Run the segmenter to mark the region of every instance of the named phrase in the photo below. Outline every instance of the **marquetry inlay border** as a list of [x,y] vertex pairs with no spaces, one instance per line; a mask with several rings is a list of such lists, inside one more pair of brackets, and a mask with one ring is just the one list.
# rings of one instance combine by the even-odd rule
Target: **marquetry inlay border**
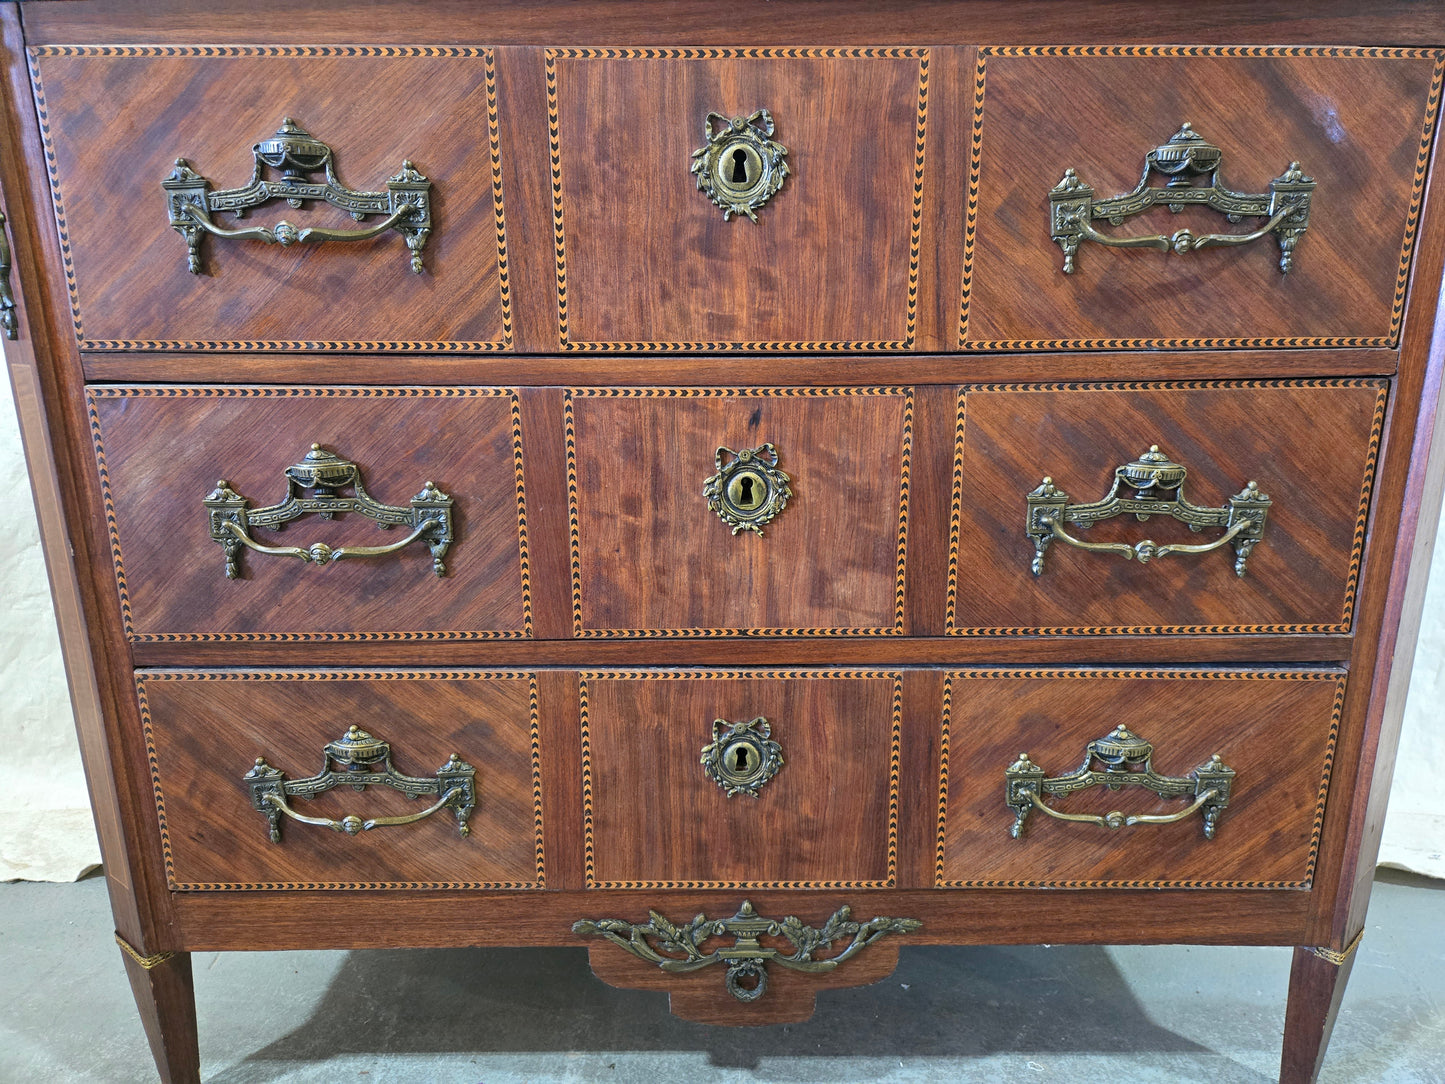
[[[493,49],[470,47],[325,45],[125,45],[105,46],[49,45],[27,48],[29,72],[40,125],[76,340],[81,349],[93,351],[322,352],[479,353],[513,350],[513,323],[504,209],[496,77]],[[82,310],[39,62],[43,57],[180,58],[446,58],[481,59],[484,63],[490,145],[491,179],[496,234],[498,285],[502,335],[499,340],[477,341],[167,340],[87,339],[83,328]]]
[[[874,47],[618,48],[565,47],[546,49],[545,56],[555,248],[559,349],[566,352],[618,353],[693,352],[876,352],[912,350],[916,334],[926,149],[929,49],[916,47]],[[556,61],[572,59],[746,59],[918,59],[919,71],[905,337],[899,340],[873,341],[805,341],[581,342],[570,339],[568,316],[568,291]]]
[[[957,347],[962,351],[1099,349],[1106,350],[1165,349],[1398,347],[1411,263],[1417,237],[1424,190],[1445,75],[1445,50],[1407,48],[1268,46],[986,46],[979,48],[975,73]],[[1261,58],[1280,57],[1364,57],[1386,59],[1435,59],[1435,67],[1426,102],[1389,323],[1386,333],[1378,336],[1311,337],[1214,337],[1009,340],[969,340],[969,316],[978,220],[987,59],[992,56],[1008,58],[1027,57],[1195,57]]]
[[[1154,670],[1110,670],[978,668],[946,671],[942,701],[935,888],[1172,889],[1307,889],[1312,885],[1322,838],[1323,819],[1341,725],[1347,676],[1339,671],[1317,670],[1160,669]],[[1027,880],[949,879],[945,876],[951,718],[954,680],[966,681],[974,679],[998,680],[1035,679],[1137,680],[1160,679],[1190,681],[1229,680],[1260,681],[1332,681],[1336,685],[1313,816],[1308,856],[1301,879],[1290,881],[1238,880],[1178,880],[1156,879],[1122,880]],[[1007,839],[1003,797],[1003,770],[1007,765],[999,765],[997,782],[1000,798],[1000,846],[1018,842]]]
[[[827,889],[892,888],[897,886],[903,697],[903,673],[895,670],[805,670],[721,669],[713,670],[586,670],[579,673],[585,886],[590,889]],[[792,881],[725,881],[693,880],[602,881],[597,878],[594,839],[594,809],[588,681],[616,680],[633,681],[656,680],[745,680],[889,680],[893,681],[889,783],[887,872],[884,880]],[[710,787],[714,784],[700,773],[700,785]],[[786,826],[775,825],[782,832]]]
[[[87,408],[125,636],[131,643],[298,642],[364,642],[397,641],[429,642],[463,640],[525,639],[533,637],[531,581],[524,479],[520,400],[515,389],[495,387],[377,387],[94,385],[86,387]],[[522,629],[439,631],[265,632],[136,632],[123,559],[121,536],[106,458],[98,401],[143,398],[239,398],[360,399],[383,398],[494,398],[509,397],[518,523],[519,571],[523,618]],[[203,493],[196,494],[196,515],[200,516]],[[206,535],[206,546],[215,545]]]
[[[218,670],[136,671],[135,682],[158,820],[168,887],[173,891],[376,890],[469,890],[542,889],[546,887],[544,850],[540,726],[537,675],[529,671],[451,670]],[[154,725],[146,692],[147,682],[187,681],[318,682],[341,681],[410,681],[447,682],[468,680],[527,680],[529,684],[529,723],[536,873],[534,880],[511,882],[351,882],[329,881],[303,882],[184,882],[176,880],[170,831],[154,736]],[[478,804],[487,802],[484,750],[476,750],[471,759],[477,761],[482,774],[478,782]],[[477,841],[458,839],[458,847],[482,845]],[[236,767],[237,784],[249,764]]]
[[[904,635],[905,628],[905,586],[913,426],[914,395],[912,387],[858,387],[701,388],[683,387],[595,387],[567,389],[564,404],[564,435],[566,452],[573,621],[573,635],[578,638],[716,638],[752,636],[863,637]],[[904,412],[901,436],[900,484],[895,587],[895,614],[892,626],[809,628],[683,628],[643,629],[587,627],[584,620],[580,540],[579,488],[577,474],[574,398],[819,398],[839,396],[904,397]]]
[[[1299,380],[1130,382],[1110,383],[995,384],[962,386],[958,393],[950,523],[949,563],[945,633],[952,636],[1073,635],[1206,635],[1347,633],[1351,629],[1368,522],[1370,502],[1377,469],[1388,396],[1388,380],[1374,378],[1303,379]],[[964,462],[968,394],[995,392],[1179,391],[1221,389],[1282,388],[1360,388],[1373,387],[1377,392],[1363,475],[1340,621],[1333,623],[1303,623],[1208,625],[1034,626],[958,626],[957,619],[965,479]],[[1020,530],[1021,562],[1031,561],[1031,545]],[[1020,493],[1037,484],[1037,479],[1028,479]]]

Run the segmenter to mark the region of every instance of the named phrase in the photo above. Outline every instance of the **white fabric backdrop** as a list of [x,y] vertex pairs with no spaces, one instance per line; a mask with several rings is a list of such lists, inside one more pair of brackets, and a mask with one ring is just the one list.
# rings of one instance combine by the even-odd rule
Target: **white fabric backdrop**
[[[100,861],[90,816],[31,497],[8,379],[0,379],[0,750],[0,879],[73,880]],[[1445,745],[1445,533],[1437,544],[1380,861],[1445,879],[1445,875]]]

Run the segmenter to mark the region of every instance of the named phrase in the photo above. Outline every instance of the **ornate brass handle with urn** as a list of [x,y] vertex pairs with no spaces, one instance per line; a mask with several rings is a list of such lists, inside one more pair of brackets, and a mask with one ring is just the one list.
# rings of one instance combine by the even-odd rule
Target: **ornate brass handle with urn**
[[[314,443],[302,461],[284,469],[288,492],[279,503],[255,509],[223,479],[202,502],[207,511],[210,535],[225,550],[227,578],[235,579],[239,574],[238,561],[242,546],[260,554],[290,556],[322,566],[345,558],[369,558],[393,553],[418,540],[427,545],[433,557],[432,568],[437,577],[446,574],[443,558],[453,538],[450,497],[428,480],[407,507],[382,504],[369,495],[363,485],[359,466]],[[380,528],[411,527],[411,533],[394,543],[380,546],[333,546],[319,542],[302,547],[277,547],[260,544],[250,535],[250,527],[278,529],[295,518],[314,513],[326,519],[351,511],[375,521]],[[350,488],[352,495],[338,492]]]
[[[404,825],[419,822],[447,807],[454,811],[461,836],[469,835],[469,818],[476,805],[475,769],[454,753],[432,778],[411,777],[398,772],[392,764],[390,744],[352,725],[346,735],[324,746],[322,771],[305,779],[287,780],[285,774],[260,757],[242,779],[248,784],[253,807],[267,817],[271,842],[281,842],[281,816],[305,824],[324,827],[353,836],[380,827]],[[337,820],[300,814],[290,805],[288,798],[312,798],[338,787],[348,786],[358,790],[380,785],[415,798],[434,796],[438,798],[429,808],[407,816],[363,818],[352,814]]]
[[[1291,162],[1285,172],[1270,182],[1268,193],[1247,195],[1225,187],[1220,178],[1221,148],[1208,142],[1186,123],[1168,141],[1148,152],[1139,182],[1131,192],[1096,201],[1094,189],[1080,179],[1073,167],[1066,170],[1062,181],[1049,192],[1052,238],[1064,251],[1064,273],[1073,274],[1075,254],[1083,241],[1119,248],[1152,248],[1182,254],[1208,247],[1245,245],[1272,234],[1280,240],[1280,273],[1290,272],[1296,243],[1308,228],[1312,194],[1317,182],[1301,173],[1298,162]],[[1119,237],[1096,230],[1092,222],[1105,219],[1117,227],[1127,218],[1161,204],[1177,214],[1187,205],[1206,206],[1222,214],[1233,224],[1245,218],[1265,218],[1254,230],[1244,233],[1194,233],[1187,229],[1165,234]],[[1147,182],[1154,171],[1171,177],[1164,187],[1150,187]],[[1194,177],[1209,177],[1204,186],[1192,184]]]
[[13,341],[18,338],[18,320],[14,298],[10,284],[11,262],[11,254],[6,234],[6,216],[0,211],[0,326],[6,339]]
[[[1152,768],[1153,744],[1121,725],[1104,737],[1088,743],[1082,765],[1070,774],[1051,778],[1023,752],[1006,770],[1006,800],[1017,816],[1009,833],[1016,839],[1022,835],[1027,817],[1035,808],[1057,820],[1098,825],[1113,830],[1140,824],[1165,824],[1180,821],[1198,811],[1202,813],[1204,836],[1213,840],[1221,811],[1228,805],[1235,772],[1216,754],[1185,777],[1162,776]],[[1116,791],[1125,787],[1145,788],[1163,798],[1193,798],[1190,805],[1172,814],[1127,814],[1116,810],[1103,815],[1065,813],[1046,803],[1045,797],[1064,796],[1099,785]]]
[[[1027,496],[1027,534],[1036,547],[1031,569],[1036,576],[1043,572],[1045,553],[1055,539],[1082,550],[1113,554],[1142,563],[1174,553],[1204,553],[1232,543],[1236,556],[1235,573],[1244,577],[1249,555],[1262,538],[1271,501],[1252,480],[1222,508],[1198,507],[1186,501],[1182,490],[1188,471],[1182,465],[1172,461],[1154,445],[1140,459],[1116,468],[1112,489],[1099,501],[1077,505],[1048,477]],[[1205,544],[1160,544],[1148,539],[1133,544],[1087,542],[1073,536],[1064,527],[1065,522],[1083,529],[1104,520],[1131,513],[1141,522],[1155,515],[1167,515],[1186,524],[1195,532],[1208,528],[1224,528],[1224,534]]]
[[[363,241],[393,230],[402,233],[411,256],[411,269],[418,274],[423,270],[422,253],[432,228],[430,181],[406,160],[397,175],[387,180],[385,192],[354,191],[341,183],[336,174],[333,149],[287,117],[274,135],[253,145],[253,174],[242,187],[212,191],[210,181],[194,170],[185,158],[176,158],[174,171],[163,181],[171,226],[181,234],[188,246],[188,268],[193,274],[201,271],[199,248],[204,233],[223,239],[256,240],[285,247],[296,244]],[[375,215],[386,216],[380,221],[356,230],[299,226],[284,220],[271,227],[228,228],[215,222],[213,212],[228,212],[240,219],[249,209],[283,198],[295,209],[318,199],[347,212],[357,221]],[[324,181],[310,179],[316,172],[324,172]],[[263,176],[267,168],[281,176]]]

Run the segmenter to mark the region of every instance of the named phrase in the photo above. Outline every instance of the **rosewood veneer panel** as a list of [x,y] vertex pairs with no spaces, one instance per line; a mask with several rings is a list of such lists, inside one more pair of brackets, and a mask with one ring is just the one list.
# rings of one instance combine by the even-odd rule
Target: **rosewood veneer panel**
[[[913,396],[907,388],[786,389],[641,389],[574,389],[568,398],[575,629],[580,636],[703,636],[753,631],[810,635],[896,635],[904,630],[903,593]],[[760,536],[744,530],[737,534],[711,510],[702,494],[703,481],[715,474],[716,448],[753,449],[773,443],[794,496]]]
[[[493,57],[484,49],[255,46],[166,48],[53,46],[30,50],[35,95],[44,119],[56,218],[73,274],[69,278],[76,336],[89,349],[189,349],[345,348],[485,351],[511,349]],[[182,156],[217,189],[244,186],[253,172],[252,144],[271,135],[287,115],[332,147],[340,180],[353,189],[378,192],[408,159],[432,181],[433,230],[424,251],[425,273],[412,273],[405,243],[394,230],[368,241],[282,246],[206,237],[202,245],[203,272],[189,273],[185,241],[170,227],[160,184]],[[284,218],[300,226],[359,229],[347,213],[315,200],[299,211],[278,200],[253,210],[242,221],[218,212],[221,226],[273,225]]]
[[[955,517],[949,632],[966,635],[1038,632],[1116,633],[1350,632],[1356,589],[1386,401],[1386,382],[1379,380],[1100,385],[1004,385],[962,389],[955,468]],[[1155,446],[1189,470],[1183,493],[1193,505],[1222,507],[1252,479],[1272,501],[1262,539],[1249,556],[1246,576],[1236,576],[1231,545],[1203,554],[1175,553],[1143,564],[1111,554],[1082,551],[1056,540],[1048,548],[1041,576],[1030,572],[1035,547],[1025,533],[1027,495],[1047,476],[1076,503],[1099,501],[1111,488],[1115,470]],[[1209,528],[1197,534],[1173,518],[1156,516],[1143,523],[1126,514],[1071,533],[1087,542],[1207,544],[1221,532]]]
[[[896,882],[900,748],[903,710],[901,673],[876,671],[590,671],[582,673],[583,787],[589,888],[893,887]],[[712,721],[740,722],[766,716],[784,763],[756,796],[729,796],[707,775],[698,758],[712,739]]]
[[[498,671],[180,671],[139,672],[137,678],[169,881],[173,889],[382,888],[540,888],[543,883],[541,776],[535,682],[530,674]],[[394,766],[403,774],[428,778],[454,754],[476,767],[477,804],[468,837],[461,836],[455,815],[446,808],[415,824],[379,827],[353,836],[282,818],[280,843],[270,842],[267,818],[253,808],[244,776],[259,756],[294,781],[322,771],[324,745],[343,736],[352,724],[391,744]],[[331,818],[412,815],[432,804],[375,784],[359,791],[343,786],[311,799],[291,798],[290,804],[302,815]]]
[[[1339,670],[963,671],[950,673],[944,696],[942,809],[939,824],[938,884],[953,887],[1214,887],[1303,888],[1312,883],[1346,680]],[[1005,803],[1005,771],[1023,751],[1051,777],[1069,774],[1082,764],[1086,746],[1121,725],[1154,744],[1153,769],[1164,776],[1184,777],[1217,754],[1236,771],[1229,804],[1220,814],[1215,840],[1205,839],[1199,813],[1171,824],[1142,824],[1111,830],[1094,824],[1061,822],[1034,808],[1019,839],[1011,839],[1014,811]],[[1194,799],[1164,800],[1138,786],[1112,791],[1102,786],[1044,800],[1061,813],[1175,814]]]
[[[547,52],[561,349],[567,350],[910,349],[915,329],[926,127],[927,49],[556,49]],[[743,117],[767,108],[778,125],[773,139],[787,147],[790,175],[753,222],[739,215],[726,222],[689,173],[692,152],[706,142],[702,123],[709,112]]]
[[[516,396],[506,389],[396,388],[196,387],[92,387],[91,418],[107,504],[107,520],[128,635],[132,641],[462,639],[529,636],[531,630],[520,424]],[[428,480],[453,498],[454,541],[446,554],[446,576],[433,575],[431,553],[420,541],[387,556],[346,560],[322,566],[242,549],[237,580],[227,580],[223,548],[211,538],[203,500],[223,478],[255,508],[274,504],[286,495],[285,468],[301,460],[313,442],[357,464],[368,493],[385,504],[405,506]],[[342,514],[329,522],[317,515],[302,516],[279,531],[251,529],[258,542],[272,546],[383,545],[400,540],[401,526],[384,533],[360,514]]]
[[[1032,47],[981,49],[977,76],[972,191],[978,202],[967,233],[960,345],[967,349],[1028,347],[1396,345],[1440,90],[1439,52],[1400,50]],[[1187,123],[1222,150],[1221,181],[1235,191],[1260,193],[1294,161],[1317,182],[1308,230],[1298,243],[1291,272],[1279,273],[1279,243],[1271,236],[1239,248],[1208,248],[1177,255],[1152,249],[1115,249],[1091,242],[1080,244],[1074,274],[1063,274],[1063,252],[1050,238],[1049,191],[1072,167],[1101,199],[1130,191],[1138,182],[1146,154]],[[1191,207],[1176,215],[1161,207],[1114,225],[1098,220],[1100,232],[1119,237],[1147,234],[1249,232],[1261,219],[1232,224],[1214,211]]]

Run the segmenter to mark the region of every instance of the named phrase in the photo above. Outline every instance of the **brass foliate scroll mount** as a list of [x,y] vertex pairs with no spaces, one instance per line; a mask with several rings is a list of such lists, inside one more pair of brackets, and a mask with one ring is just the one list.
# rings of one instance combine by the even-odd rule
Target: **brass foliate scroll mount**
[[[1051,778],[1023,752],[1006,770],[1006,801],[1017,817],[1009,832],[1014,839],[1021,838],[1027,817],[1034,808],[1061,821],[1093,824],[1113,830],[1140,824],[1164,824],[1180,821],[1197,811],[1201,812],[1205,839],[1214,839],[1220,813],[1229,803],[1235,772],[1216,755],[1185,777],[1160,776],[1152,767],[1153,744],[1121,725],[1104,737],[1088,743],[1081,767],[1067,775]],[[1045,802],[1045,797],[1066,795],[1100,785],[1116,791],[1126,787],[1142,787],[1165,799],[1193,798],[1191,805],[1173,814],[1126,814],[1117,810],[1101,815],[1062,813]]]
[[712,741],[703,748],[700,762],[708,775],[730,798],[742,793],[757,798],[763,785],[773,778],[784,763],[780,744],[771,740],[771,726],[766,718],[761,716],[745,722],[733,723],[718,718],[712,724]]
[[691,172],[696,175],[697,188],[722,210],[725,221],[735,214],[746,215],[751,221],[757,222],[756,211],[778,192],[790,171],[785,159],[789,149],[772,139],[776,127],[768,109],[761,109],[746,117],[709,112],[704,121],[705,144],[692,153]]
[[[380,827],[405,825],[424,820],[445,807],[453,809],[461,836],[470,834],[469,819],[476,805],[475,769],[453,753],[433,778],[411,777],[398,772],[392,764],[390,744],[352,725],[344,736],[324,746],[322,771],[305,779],[287,780],[285,774],[258,757],[253,767],[241,778],[249,786],[253,808],[267,817],[271,842],[281,843],[281,820],[283,816],[304,824],[320,826],[352,836]],[[438,799],[424,811],[405,816],[365,818],[350,814],[338,820],[305,816],[292,807],[287,798],[312,798],[343,785],[362,792],[369,786],[385,786],[415,799],[434,796]]]
[[[287,117],[274,135],[253,145],[253,173],[247,184],[237,188],[212,191],[210,181],[195,171],[185,158],[176,158],[174,171],[161,182],[166,195],[171,226],[186,240],[189,271],[201,273],[200,242],[205,233],[224,239],[255,240],[288,247],[294,244],[363,241],[395,229],[405,238],[413,272],[423,272],[422,252],[432,229],[430,182],[408,159],[382,192],[355,191],[343,185],[336,175],[333,149]],[[291,207],[300,209],[309,201],[322,201],[349,213],[357,222],[378,214],[386,217],[362,229],[348,230],[298,226],[283,219],[273,227],[227,228],[211,217],[217,212],[228,212],[241,219],[249,209],[283,198]],[[318,172],[325,173],[322,182],[311,179]]]
[[[671,973],[687,973],[721,963],[726,964],[725,987],[738,1001],[753,1002],[763,996],[767,988],[767,965],[771,963],[796,971],[815,974],[831,971],[884,935],[913,933],[923,925],[918,919],[877,917],[862,923],[852,920],[850,907],[842,906],[820,927],[811,927],[792,916],[772,920],[759,915],[747,899],[732,918],[708,919],[700,912],[690,921],[676,925],[654,910],[649,912],[649,922],[637,925],[620,919],[579,920],[572,927],[579,936],[601,936],[626,951]],[[846,939],[843,950],[821,959],[815,955]],[[707,946],[712,939],[732,937],[732,945]]]
[[[1066,170],[1063,179],[1049,192],[1052,238],[1064,251],[1064,273],[1072,274],[1076,251],[1083,240],[1118,248],[1152,248],[1182,254],[1208,247],[1245,245],[1273,233],[1280,243],[1280,273],[1290,272],[1296,243],[1308,228],[1312,194],[1317,182],[1301,173],[1297,160],[1271,182],[1266,194],[1244,194],[1225,187],[1220,177],[1221,148],[1209,143],[1186,122],[1168,141],[1148,152],[1139,182],[1131,192],[1096,201],[1094,189],[1080,179],[1073,167]],[[1092,222],[1105,219],[1117,227],[1130,217],[1161,204],[1177,215],[1188,205],[1204,205],[1224,215],[1231,224],[1247,218],[1265,218],[1252,232],[1197,234],[1185,228],[1170,234],[1117,237],[1097,230]],[[1171,178],[1163,187],[1148,186],[1149,175],[1155,171]],[[1194,184],[1195,178],[1206,178],[1204,184]]]
[[[421,541],[431,550],[433,573],[445,576],[444,556],[453,539],[452,499],[428,480],[407,506],[386,505],[369,496],[363,485],[359,466],[314,443],[304,459],[284,470],[288,492],[279,503],[255,509],[223,479],[202,502],[207,511],[210,537],[224,548],[227,578],[239,577],[238,562],[243,546],[259,554],[289,556],[321,566],[347,558],[375,557],[397,552],[415,541]],[[399,526],[412,528],[408,536],[388,545],[334,547],[320,541],[304,547],[276,547],[260,544],[249,534],[252,526],[278,530],[294,519],[313,513],[327,520],[351,511],[375,521],[379,529],[388,530]]]
[[[1055,539],[1082,550],[1113,554],[1142,563],[1174,553],[1203,553],[1232,544],[1236,555],[1234,570],[1239,577],[1245,576],[1249,554],[1262,538],[1271,501],[1252,480],[1222,508],[1197,507],[1186,500],[1183,491],[1187,468],[1169,459],[1155,444],[1139,459],[1116,469],[1112,488],[1101,501],[1073,505],[1068,495],[1047,476],[1038,488],[1027,494],[1027,534],[1036,547],[1031,569],[1036,576],[1043,572],[1046,551]],[[1086,542],[1071,535],[1064,527],[1065,522],[1082,529],[1104,520],[1132,513],[1141,523],[1156,515],[1167,515],[1188,525],[1195,533],[1208,528],[1223,528],[1225,533],[1211,542],[1197,545],[1160,544],[1148,539],[1132,544]]]
[[18,320],[15,302],[10,283],[11,261],[11,254],[5,231],[7,217],[0,211],[0,326],[6,339],[14,341],[18,338]]
[[715,474],[705,480],[702,493],[711,509],[732,528],[733,536],[746,529],[762,537],[762,527],[771,522],[785,507],[792,494],[789,475],[776,468],[780,457],[773,445],[768,443],[756,448],[737,451],[721,446],[715,452]]

